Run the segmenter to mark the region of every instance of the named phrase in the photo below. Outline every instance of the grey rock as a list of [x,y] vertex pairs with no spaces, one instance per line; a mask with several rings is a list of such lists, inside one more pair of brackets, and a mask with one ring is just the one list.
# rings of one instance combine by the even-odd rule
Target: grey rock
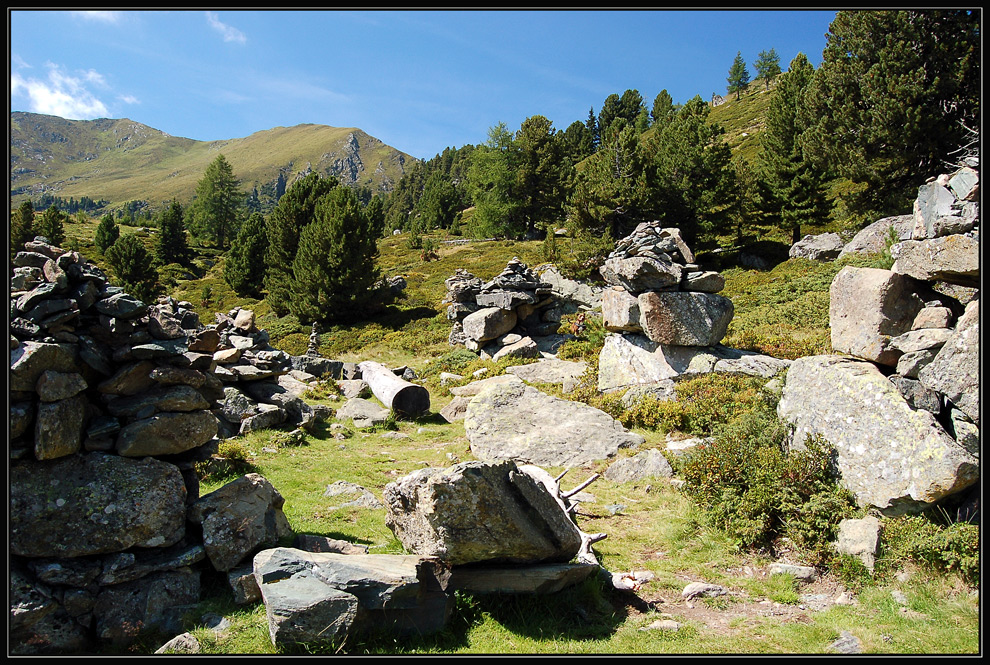
[[229,571],[248,556],[262,548],[274,546],[281,538],[291,534],[291,528],[282,510],[284,499],[269,481],[259,474],[252,473],[241,477],[200,498],[189,508],[188,517],[191,522],[202,525],[205,550],[213,567],[220,571]]
[[837,536],[836,549],[838,553],[859,558],[871,572],[874,568],[875,562],[879,547],[880,537],[880,524],[876,517],[869,516],[859,519],[845,519],[840,522]]
[[954,405],[969,417],[976,425],[980,425],[980,350],[979,301],[975,300],[969,304],[957,323],[955,330],[932,361],[918,372],[918,378],[925,387],[943,394]]
[[74,352],[69,345],[26,341],[10,351],[10,360],[9,389],[13,391],[35,391],[40,377],[46,371],[73,372],[78,369]]
[[445,469],[422,469],[386,486],[383,495],[386,508],[386,523],[407,550],[425,556],[436,556],[453,565],[481,562],[510,562],[514,563],[567,562],[576,555],[581,543],[581,536],[562,503],[545,485],[509,460],[501,462],[464,462]]
[[341,508],[350,507],[376,509],[383,507],[382,503],[368,490],[361,486],[345,481],[336,481],[326,487],[323,496],[331,498],[342,497],[347,499],[344,503],[328,508],[331,510],[336,510]]
[[789,574],[793,576],[794,578],[803,582],[813,582],[817,577],[817,572],[815,568],[811,566],[805,566],[775,562],[769,566],[769,575]]
[[37,416],[35,420],[34,447],[35,457],[40,460],[48,460],[71,455],[81,449],[83,433],[88,419],[87,402],[83,396],[79,395],[55,402],[41,402],[37,408]]
[[648,478],[668,478],[673,475],[673,471],[665,456],[659,450],[651,449],[639,453],[633,457],[620,459],[610,465],[604,474],[605,478],[617,483],[623,483],[641,480]]
[[907,275],[919,280],[928,281],[943,281],[962,286],[979,287],[979,239],[968,234],[962,235],[958,234],[931,239],[903,241],[892,247],[891,252],[895,259],[892,269],[895,273]]
[[360,398],[351,398],[336,413],[337,419],[351,419],[354,426],[359,428],[370,427],[384,423],[389,415],[390,411],[374,402]]
[[645,292],[677,286],[681,280],[681,268],[668,257],[665,261],[652,258],[636,256],[628,258],[608,258],[599,270],[607,283],[612,286],[619,286],[636,295]]
[[845,655],[862,654],[862,645],[859,639],[854,635],[848,631],[842,630],[838,638],[826,647],[826,651],[833,652]]
[[607,330],[615,332],[625,331],[636,332],[641,331],[639,302],[637,298],[621,287],[614,287],[603,291],[601,299],[602,315],[602,323]]
[[136,581],[104,587],[98,594],[94,611],[95,630],[100,639],[118,645],[131,644],[143,635],[159,632],[175,633],[181,630],[181,617],[199,601],[200,591],[199,572],[187,568],[154,574]]
[[494,339],[512,330],[516,325],[517,317],[514,311],[497,308],[484,308],[465,317],[462,323],[464,333],[467,338],[476,342],[482,342]]
[[577,381],[583,376],[587,369],[587,364],[582,361],[571,361],[553,358],[529,364],[513,366],[506,369],[506,373],[513,375],[528,383],[542,383],[563,385],[569,381]]
[[891,515],[920,511],[943,498],[966,488],[979,478],[978,461],[947,435],[931,413],[911,408],[893,385],[874,364],[833,356],[811,356],[795,360],[788,371],[786,384],[777,409],[780,418],[794,427],[791,446],[801,447],[808,435],[819,435],[835,447],[842,484],[854,494],[860,505],[874,506]]
[[649,292],[639,295],[640,323],[644,333],[651,340],[664,344],[682,346],[709,346],[719,343],[726,333],[734,312],[732,301],[717,294],[694,292]]
[[909,331],[915,318],[924,306],[923,301],[913,293],[917,285],[909,278],[887,270],[846,266],[834,278],[830,287],[830,301],[829,312],[831,343],[834,351],[894,367],[902,352],[890,347],[890,339]]
[[471,450],[481,460],[513,459],[539,465],[558,466],[571,466],[612,457],[622,448],[637,445],[644,440],[642,436],[630,432],[608,414],[587,405],[550,396],[530,386],[521,383],[492,387],[476,395],[470,402],[464,423],[466,435],[471,444]]
[[563,276],[556,267],[552,266],[540,273],[540,279],[551,286],[554,294],[558,299],[571,302],[594,309],[601,306],[603,291],[601,287],[569,279]]
[[216,436],[218,428],[217,417],[208,410],[186,412],[163,412],[131,423],[123,427],[117,437],[116,448],[118,454],[128,457],[143,457],[149,455],[167,455],[180,453],[200,446]]
[[171,464],[150,458],[136,460],[100,453],[89,453],[45,462],[22,461],[10,468],[10,549],[15,554],[28,557],[74,557],[120,551],[133,547],[165,547],[178,542],[185,532],[185,505],[186,489],[179,469]]
[[682,590],[681,595],[685,600],[689,600],[699,597],[716,597],[724,595],[728,592],[723,586],[719,585],[701,582],[692,582]]
[[831,232],[818,235],[806,235],[789,249],[789,258],[802,258],[817,261],[830,261],[836,259],[846,245],[837,233]]

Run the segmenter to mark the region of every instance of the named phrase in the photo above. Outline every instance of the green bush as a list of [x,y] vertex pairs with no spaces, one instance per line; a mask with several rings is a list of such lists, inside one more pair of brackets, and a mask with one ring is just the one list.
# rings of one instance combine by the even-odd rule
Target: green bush
[[812,563],[821,565],[831,558],[829,543],[834,540],[838,524],[843,518],[852,516],[856,508],[851,494],[837,485],[833,462],[834,452],[827,442],[809,437],[803,450],[784,450],[785,427],[768,409],[756,409],[741,415],[718,429],[713,442],[699,446],[679,464],[678,471],[685,481],[685,490],[699,505],[713,524],[723,529],[743,548],[769,548],[778,537],[786,537],[803,550]]
[[967,523],[955,523],[945,526],[937,524],[926,517],[918,515],[887,519],[883,522],[882,551],[879,564],[886,571],[898,568],[906,562],[911,562],[928,570],[958,572],[965,581],[972,584],[978,582],[980,569],[979,526]]

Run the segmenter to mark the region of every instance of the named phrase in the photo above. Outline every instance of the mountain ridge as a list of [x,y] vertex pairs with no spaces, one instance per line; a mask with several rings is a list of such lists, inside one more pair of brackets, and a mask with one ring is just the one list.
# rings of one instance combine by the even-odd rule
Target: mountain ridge
[[245,192],[273,188],[280,175],[289,185],[295,178],[313,171],[338,177],[343,184],[368,187],[377,192],[387,192],[417,159],[354,127],[340,128],[311,123],[260,130],[246,137],[205,141],[178,137],[127,118],[116,119],[70,120],[56,116],[17,111],[10,114],[10,187],[12,207],[24,200],[48,194],[66,199],[86,197],[107,200],[113,208],[131,201],[146,201],[151,208],[158,208],[174,199],[185,205],[192,201],[196,185],[210,162],[223,152]]

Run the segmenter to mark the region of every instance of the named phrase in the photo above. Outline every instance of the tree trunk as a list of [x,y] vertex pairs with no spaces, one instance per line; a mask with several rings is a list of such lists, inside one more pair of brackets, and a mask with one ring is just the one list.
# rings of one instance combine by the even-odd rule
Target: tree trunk
[[394,374],[382,364],[370,361],[364,361],[359,364],[362,379],[367,382],[375,396],[387,407],[400,414],[408,416],[417,416],[430,410],[430,394],[426,388],[404,380]]

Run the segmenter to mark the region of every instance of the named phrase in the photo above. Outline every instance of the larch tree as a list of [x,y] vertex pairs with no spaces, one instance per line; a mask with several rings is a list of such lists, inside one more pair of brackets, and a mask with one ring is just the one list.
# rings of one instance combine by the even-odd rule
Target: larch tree
[[239,190],[240,182],[234,175],[232,167],[221,153],[207,168],[196,188],[196,196],[190,209],[190,228],[196,236],[207,240],[223,250],[236,235],[242,211],[247,197]]
[[750,74],[742,57],[740,52],[738,52],[730,68],[727,80],[728,85],[727,90],[730,94],[735,92],[737,101],[741,97],[741,93],[750,81]]
[[758,58],[753,65],[757,72],[756,80],[763,80],[767,90],[775,77],[781,74],[780,57],[772,47],[769,51],[762,51],[758,54]]

